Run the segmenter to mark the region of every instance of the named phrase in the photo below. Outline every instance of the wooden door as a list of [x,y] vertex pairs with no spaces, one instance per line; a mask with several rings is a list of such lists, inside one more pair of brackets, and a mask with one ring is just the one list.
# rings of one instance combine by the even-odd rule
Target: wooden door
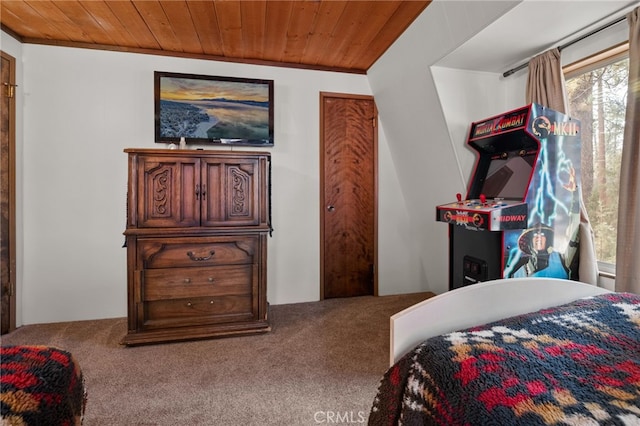
[[1,125],[0,134],[0,295],[1,301],[0,310],[1,314],[0,327],[0,333],[4,334],[16,328],[16,270],[15,231],[15,116],[15,59],[1,51],[0,79],[0,91],[1,95],[0,118]]
[[260,190],[261,184],[260,179],[259,158],[237,158],[231,159],[207,158],[202,158],[202,171],[201,182],[207,193],[202,195],[201,226],[256,226],[260,224]]
[[198,158],[184,157],[169,157],[139,156],[138,183],[138,227],[177,227],[200,226],[200,197],[206,195],[206,188],[201,188],[200,175],[200,162]]
[[372,295],[377,293],[376,273],[377,177],[377,110],[372,96],[367,96],[321,93],[321,282],[321,298],[328,298]]

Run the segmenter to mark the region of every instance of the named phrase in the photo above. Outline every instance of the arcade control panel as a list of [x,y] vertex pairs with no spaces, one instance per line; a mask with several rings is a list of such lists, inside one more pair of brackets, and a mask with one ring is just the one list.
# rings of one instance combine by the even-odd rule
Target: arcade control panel
[[506,200],[497,198],[489,200],[485,196],[481,194],[478,199],[474,199],[462,200],[461,194],[457,194],[457,201],[452,203],[436,206],[436,220],[454,225],[459,225],[471,229],[480,230],[485,229],[491,231],[497,231],[527,228],[528,214],[528,207],[527,203],[520,201]]

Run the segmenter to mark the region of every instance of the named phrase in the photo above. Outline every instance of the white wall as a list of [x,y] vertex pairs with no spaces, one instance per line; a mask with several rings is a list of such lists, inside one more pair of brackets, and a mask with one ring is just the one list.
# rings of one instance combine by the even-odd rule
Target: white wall
[[[18,285],[22,294],[18,308],[20,324],[126,316],[126,250],[121,247],[124,240],[127,163],[123,149],[130,147],[164,148],[154,142],[153,113],[153,70],[268,79],[275,80],[275,147],[267,149],[272,152],[274,233],[268,244],[268,301],[273,304],[319,300],[319,93],[323,91],[371,95],[366,75],[325,72],[40,45],[18,45],[18,56],[24,62],[22,92],[24,107],[21,111],[24,133],[16,143],[25,151],[18,167],[25,183],[18,190],[24,202],[17,212],[24,222],[17,235],[22,247],[23,266],[19,271]],[[381,246],[379,292],[385,294],[407,291],[406,287],[396,284],[397,268],[412,256],[394,229],[383,226],[406,214],[390,160],[385,135],[379,134],[380,167],[380,223],[379,242]],[[2,40],[12,40],[5,33]]]
[[[524,100],[516,100],[513,105],[507,98],[507,87],[495,73],[469,71],[442,67],[434,64],[431,69],[441,107],[443,111],[449,135],[465,185],[468,185],[476,158],[474,151],[467,147],[466,142],[471,122],[480,120],[524,105]],[[468,188],[464,185],[459,188],[459,192],[464,196]]]
[[[472,2],[434,1],[429,6],[367,73],[380,113],[380,117],[389,145],[391,158],[396,165],[397,176],[409,214],[402,223],[392,223],[400,229],[399,235],[414,251],[411,258],[405,259],[405,268],[410,271],[398,277],[408,291],[428,290],[440,293],[448,290],[448,247],[447,226],[435,221],[435,206],[454,200],[457,192],[465,192],[469,171],[475,157],[464,148],[466,129],[471,121],[485,118],[486,104],[500,112],[504,112],[504,99],[482,98],[483,85],[495,76],[449,75],[433,67],[441,59],[513,6],[513,2]],[[471,116],[480,112],[484,117]],[[491,87],[498,87],[497,80]]]
[[[623,21],[599,32],[597,34],[575,43],[563,49],[561,53],[562,65],[567,65],[607,49],[618,44],[628,41],[629,35],[629,29],[627,21]],[[629,8],[621,11],[618,15],[625,14],[633,9]],[[570,41],[569,39],[562,42]],[[613,18],[608,20],[613,21]]]

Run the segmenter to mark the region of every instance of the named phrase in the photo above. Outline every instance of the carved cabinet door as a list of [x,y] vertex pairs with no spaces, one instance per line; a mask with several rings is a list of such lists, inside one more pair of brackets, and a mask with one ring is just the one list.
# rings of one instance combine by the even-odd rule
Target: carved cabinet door
[[179,227],[200,226],[200,200],[204,190],[200,181],[200,162],[199,158],[179,157],[148,157],[144,156],[140,158],[137,182],[138,186],[137,195],[138,227]]
[[260,196],[261,180],[265,178],[264,168],[258,158],[250,158],[216,159],[202,158],[201,182],[204,192],[201,196],[201,226],[255,226],[261,224],[261,212],[264,203]]

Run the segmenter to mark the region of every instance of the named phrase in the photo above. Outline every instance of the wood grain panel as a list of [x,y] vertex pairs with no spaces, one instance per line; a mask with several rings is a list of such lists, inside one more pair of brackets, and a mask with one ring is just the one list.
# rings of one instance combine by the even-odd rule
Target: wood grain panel
[[160,2],[148,0],[137,0],[133,2],[140,15],[144,20],[146,25],[150,30],[159,44],[161,49],[179,52],[183,51],[181,44],[168,21],[168,19]]
[[281,61],[283,53],[285,49],[286,43],[287,26],[290,18],[293,2],[288,2],[272,1],[267,3],[266,18],[265,37],[263,41],[263,49],[262,58],[267,60],[276,61]]
[[368,8],[366,3],[358,2],[348,2],[337,22],[329,44],[323,49],[326,56],[325,61],[330,62],[335,61],[337,57],[346,54],[346,50],[350,47],[353,42],[355,37],[362,32],[361,26],[363,21],[367,20],[371,12]]
[[127,45],[131,47],[136,47],[152,49],[160,49],[160,45],[132,2],[122,1],[107,2],[109,9],[116,15],[118,20],[126,30],[127,37],[130,41]]
[[323,262],[324,298],[368,295],[373,294],[374,288],[375,244],[375,144],[374,123],[376,112],[373,99],[354,98],[324,98],[323,109],[323,184],[324,188],[323,237]]
[[11,28],[18,28],[22,29],[21,34],[24,37],[39,38],[57,38],[63,40],[70,40],[66,35],[59,32],[46,17],[39,13],[37,9],[27,2],[8,2],[4,1],[0,3],[0,19],[3,24]]
[[[370,46],[371,41],[374,40],[380,28],[386,23],[388,16],[392,15],[403,2],[382,2],[379,7],[372,11],[365,9],[366,5],[362,5],[358,2],[350,2],[347,6],[343,15],[348,21],[342,24],[356,30],[347,35],[339,36],[343,40],[348,40],[347,44],[343,43],[337,47],[327,59],[331,61],[337,61],[337,54],[354,59],[364,48],[368,51],[376,51],[375,46]],[[350,64],[360,66],[355,59]]]
[[100,24],[94,14],[87,10],[82,3],[78,1],[79,2],[67,2],[72,4],[72,7],[60,12],[60,16],[65,16],[70,22],[74,26],[82,31],[89,38],[91,42],[101,44],[113,44],[115,43],[109,32],[105,31]]
[[266,20],[266,8],[267,2],[242,1],[241,4],[241,10],[243,34],[243,57],[255,59],[259,58],[263,49],[263,44],[265,32]]
[[404,1],[398,0],[360,1],[330,0],[296,1],[210,0],[121,0],[115,1],[95,0],[51,1],[1,0],[0,5],[0,23],[4,31],[19,38],[21,42],[171,55],[176,56],[349,72],[364,73],[384,52],[431,1],[427,0]]
[[222,47],[222,40],[218,24],[218,20],[215,8],[213,2],[192,2],[187,3],[197,34],[202,45],[202,49],[205,54],[220,56],[224,54]]
[[96,23],[95,32],[104,34],[102,44],[130,45],[130,41],[128,33],[126,29],[118,19],[105,1],[89,1],[83,0],[79,2],[89,16],[93,17]]
[[286,42],[284,53],[282,59],[284,62],[299,63],[305,54],[305,51],[310,34],[309,29],[313,27],[313,23],[315,19],[319,5],[319,2],[295,2],[293,6],[289,23],[287,27]]
[[242,49],[242,13],[239,1],[224,1],[215,3],[216,12],[218,17],[218,25],[220,30],[224,55],[228,56],[241,58],[243,56]]
[[[38,13],[45,17],[48,22],[52,25],[51,29],[56,31],[56,35],[60,33],[65,35],[65,39],[73,40],[85,38],[89,41],[93,41],[87,33],[84,33],[82,28],[74,23],[70,17],[61,9],[64,5],[48,1],[36,2],[37,5]],[[77,6],[68,8],[69,13],[73,15],[77,8]]]
[[376,36],[370,40],[369,44],[363,47],[351,55],[345,57],[343,64],[348,68],[358,68],[364,66],[373,64],[409,26],[422,12],[430,3],[430,1],[423,2],[419,1],[399,1],[400,5],[388,19],[380,28],[385,29],[378,32]]
[[184,52],[195,53],[203,53],[203,49],[191,17],[187,1],[173,1],[171,2],[162,2],[162,7],[167,17],[171,27],[173,36],[177,43],[176,49],[180,49]]
[[326,61],[325,56],[327,47],[334,44],[334,31],[338,21],[346,6],[346,2],[322,2],[319,9],[316,20],[314,24],[313,31],[314,36],[309,40],[305,57],[305,63],[316,64],[320,64]]

